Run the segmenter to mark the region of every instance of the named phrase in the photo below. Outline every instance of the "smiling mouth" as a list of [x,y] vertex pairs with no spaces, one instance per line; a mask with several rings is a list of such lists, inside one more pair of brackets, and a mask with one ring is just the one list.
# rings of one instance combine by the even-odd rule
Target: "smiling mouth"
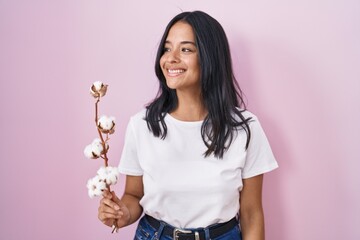
[[186,71],[185,69],[167,69],[168,76],[173,77],[180,75]]

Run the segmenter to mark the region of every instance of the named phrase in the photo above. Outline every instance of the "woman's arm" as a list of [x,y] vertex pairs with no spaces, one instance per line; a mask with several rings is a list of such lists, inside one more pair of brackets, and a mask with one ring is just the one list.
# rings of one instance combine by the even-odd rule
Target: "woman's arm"
[[247,179],[243,179],[243,188],[240,194],[240,222],[242,233],[243,240],[265,240],[264,219],[262,204],[262,189],[263,175],[259,175]]
[[143,210],[139,203],[144,194],[143,189],[143,183],[142,176],[127,176],[126,178],[126,182],[125,191],[121,199],[121,200],[126,206],[129,210],[130,216],[129,220],[128,225],[133,223],[137,221],[140,217],[142,213]]
[[142,208],[139,203],[140,199],[143,197],[143,185],[142,176],[126,176],[126,182],[125,191],[121,199],[116,196],[114,192],[104,192],[104,198],[100,201],[100,205],[98,213],[98,217],[105,225],[112,226],[115,220],[119,228],[129,225],[138,220],[142,213]]

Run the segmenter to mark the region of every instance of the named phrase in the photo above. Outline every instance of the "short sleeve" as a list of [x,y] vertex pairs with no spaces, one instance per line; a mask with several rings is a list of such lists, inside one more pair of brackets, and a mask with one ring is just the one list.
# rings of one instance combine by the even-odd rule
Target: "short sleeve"
[[140,165],[137,152],[136,138],[131,119],[126,130],[125,140],[123,149],[118,169],[119,169],[119,172],[126,175],[139,176],[143,175],[143,171]]
[[242,174],[242,178],[244,179],[256,176],[273,170],[278,167],[277,161],[276,161],[267,138],[257,118],[254,116],[249,124],[250,126],[251,136],[249,145],[247,151],[245,163]]

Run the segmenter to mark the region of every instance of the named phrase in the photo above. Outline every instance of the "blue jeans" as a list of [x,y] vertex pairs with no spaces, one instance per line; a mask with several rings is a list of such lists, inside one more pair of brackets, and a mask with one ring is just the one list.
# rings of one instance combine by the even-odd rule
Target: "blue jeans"
[[[172,236],[166,236],[162,234],[163,230],[165,226],[165,223],[162,223],[159,229],[154,229],[149,223],[145,217],[142,217],[139,222],[135,235],[134,240],[173,240]],[[212,240],[242,240],[241,232],[239,226],[239,224],[238,224],[229,231],[218,237],[214,238],[211,239]],[[203,229],[208,233],[208,228]],[[207,237],[206,240],[210,240],[211,237]],[[187,229],[190,230],[194,230],[192,229]]]

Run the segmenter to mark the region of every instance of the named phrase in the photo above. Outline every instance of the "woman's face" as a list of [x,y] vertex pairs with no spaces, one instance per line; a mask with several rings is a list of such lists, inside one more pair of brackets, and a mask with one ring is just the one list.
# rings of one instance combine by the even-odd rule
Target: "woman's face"
[[178,22],[172,26],[168,34],[164,47],[164,52],[160,60],[160,66],[166,79],[167,86],[171,89],[176,89],[178,91],[198,91],[201,89],[200,82],[200,69],[197,48],[195,44],[195,37],[191,26],[185,22]]

